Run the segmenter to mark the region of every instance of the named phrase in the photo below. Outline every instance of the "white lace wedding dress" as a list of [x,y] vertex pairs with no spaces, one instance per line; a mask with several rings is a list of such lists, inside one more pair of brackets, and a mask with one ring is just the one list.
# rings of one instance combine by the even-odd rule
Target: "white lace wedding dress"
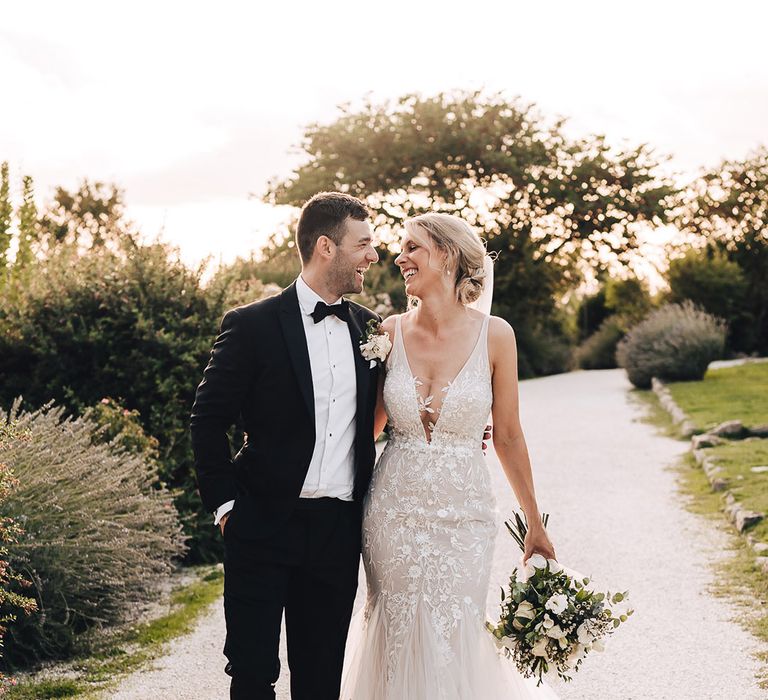
[[363,559],[368,581],[368,603],[352,623],[347,650],[347,660],[341,698],[347,700],[482,700],[557,699],[551,688],[521,677],[510,660],[499,658],[490,634],[484,629],[486,601],[497,526],[495,506],[487,464],[481,449],[481,439],[492,405],[492,390],[487,348],[488,316],[484,320],[474,349],[456,378],[437,395],[423,396],[423,383],[411,373],[397,316],[394,346],[387,361],[384,400],[391,427],[390,439],[376,467],[365,507],[363,531]]

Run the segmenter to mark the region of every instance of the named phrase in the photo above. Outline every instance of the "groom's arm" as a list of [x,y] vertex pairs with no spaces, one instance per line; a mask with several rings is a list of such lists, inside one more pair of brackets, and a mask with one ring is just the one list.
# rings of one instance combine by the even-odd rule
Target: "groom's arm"
[[212,513],[235,499],[236,487],[228,431],[240,414],[244,397],[251,383],[255,366],[253,349],[244,328],[244,322],[237,308],[225,314],[202,381],[198,387],[192,411],[190,424],[199,492],[205,508]]

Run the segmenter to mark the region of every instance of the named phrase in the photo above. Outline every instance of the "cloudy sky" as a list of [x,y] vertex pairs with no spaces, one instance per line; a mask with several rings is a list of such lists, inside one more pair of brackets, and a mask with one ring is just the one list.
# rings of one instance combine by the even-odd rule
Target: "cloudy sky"
[[295,149],[306,123],[332,121],[341,102],[358,102],[367,94],[383,99],[415,91],[427,94],[458,88],[498,90],[537,104],[546,116],[567,115],[573,133],[602,132],[616,142],[650,143],[672,156],[675,169],[686,175],[727,158],[740,158],[768,139],[768,65],[765,50],[768,2],[737,0],[719,2],[671,0],[637,3],[512,0],[348,2],[118,2],[28,2],[5,5],[0,26],[0,71],[4,107],[0,113],[0,160],[9,160],[14,176],[33,175],[41,205],[56,184],[73,187],[83,178],[116,182],[125,189],[129,212],[147,237],[159,235],[178,245],[190,264],[210,255],[225,261],[258,247],[284,217],[248,194],[262,194],[270,177],[287,175],[299,157]]

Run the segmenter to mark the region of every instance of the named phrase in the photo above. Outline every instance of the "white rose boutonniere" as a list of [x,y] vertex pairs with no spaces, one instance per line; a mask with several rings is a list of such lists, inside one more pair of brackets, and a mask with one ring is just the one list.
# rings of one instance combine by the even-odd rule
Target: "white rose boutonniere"
[[382,363],[387,357],[392,347],[392,344],[388,332],[381,330],[381,323],[375,319],[370,319],[367,324],[360,343],[360,350],[363,357],[371,363],[371,368],[377,363]]

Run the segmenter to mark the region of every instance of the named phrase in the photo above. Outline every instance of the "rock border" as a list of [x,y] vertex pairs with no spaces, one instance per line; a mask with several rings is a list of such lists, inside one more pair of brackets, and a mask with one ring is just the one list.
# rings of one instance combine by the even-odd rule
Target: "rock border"
[[745,536],[747,543],[757,556],[754,563],[768,574],[768,544],[756,541],[752,535],[744,532],[765,518],[765,514],[746,509],[738,502],[730,489],[728,480],[721,476],[722,468],[715,459],[705,453],[704,449],[725,443],[724,438],[733,439],[743,439],[750,436],[762,438],[768,437],[768,425],[761,425],[748,428],[737,420],[725,421],[707,432],[697,434],[695,425],[674,399],[666,384],[657,378],[652,378],[652,389],[659,399],[662,406],[668,413],[684,438],[690,438],[690,451],[696,464],[704,471],[712,490],[723,494],[725,502],[724,512],[739,533]]

